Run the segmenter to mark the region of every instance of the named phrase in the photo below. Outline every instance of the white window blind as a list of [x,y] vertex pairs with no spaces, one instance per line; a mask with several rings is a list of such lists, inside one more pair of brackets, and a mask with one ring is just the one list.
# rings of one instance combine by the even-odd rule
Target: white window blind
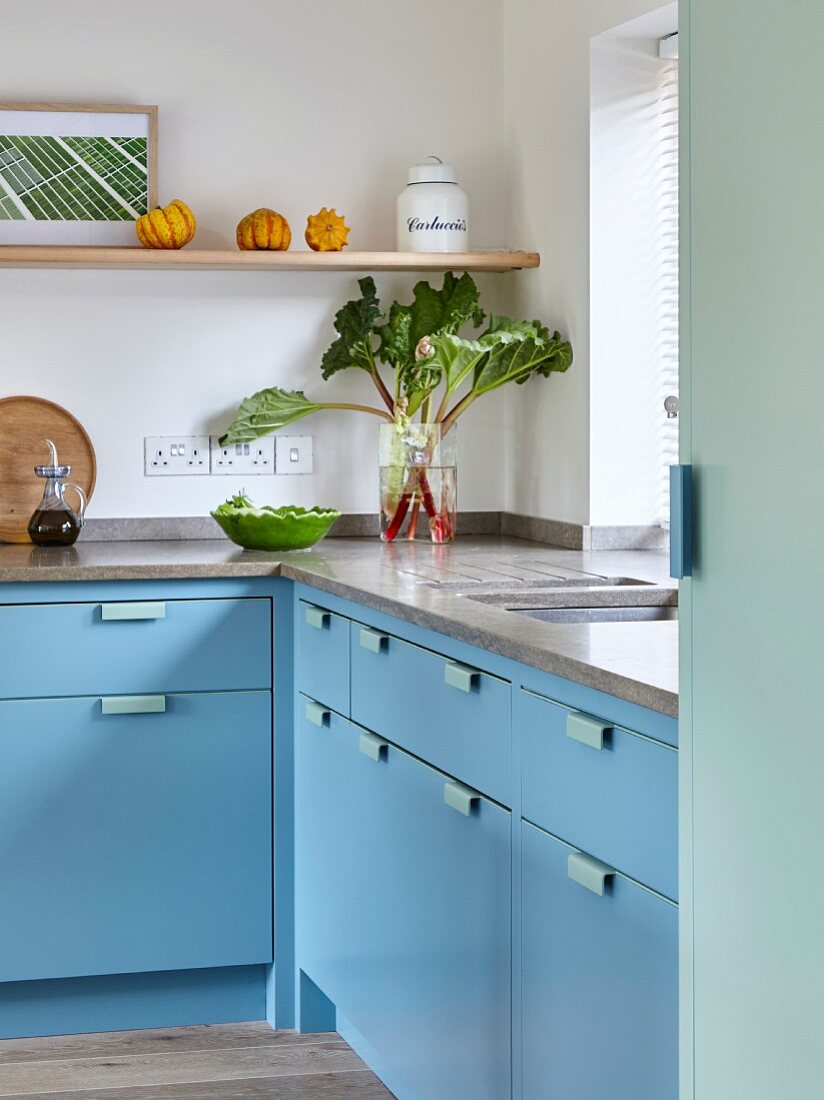
[[660,158],[658,176],[657,226],[660,260],[660,286],[658,328],[657,370],[661,415],[659,435],[659,498],[660,521],[665,526],[669,524],[669,466],[678,463],[678,418],[667,418],[662,404],[668,395],[678,394],[679,368],[678,307],[679,273],[679,206],[678,156],[679,148],[678,60],[671,60],[662,64],[658,118]]

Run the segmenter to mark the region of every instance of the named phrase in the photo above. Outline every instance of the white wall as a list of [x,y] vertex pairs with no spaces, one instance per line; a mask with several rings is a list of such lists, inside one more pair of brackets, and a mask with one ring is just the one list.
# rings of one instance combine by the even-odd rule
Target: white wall
[[[299,248],[306,215],[328,204],[347,214],[353,249],[394,248],[394,201],[410,164],[433,151],[452,161],[471,200],[473,246],[506,245],[501,0],[353,0],[345,5],[335,0],[150,0],[140,5],[104,0],[0,0],[0,101],[157,103],[160,108],[160,197],[188,200],[199,218],[198,247],[231,246],[238,217],[260,205],[274,206],[289,217]],[[326,400],[361,400],[370,396],[369,383],[354,371],[323,384],[318,359],[333,336],[333,312],[356,289],[355,276],[255,273],[1,271],[0,276],[0,394],[33,393],[63,403],[85,423],[97,450],[99,478],[90,516],[199,515],[240,485],[235,478],[146,479],[141,471],[143,435],[220,431],[241,398],[268,383],[300,389]],[[286,430],[315,435],[316,475],[247,479],[247,487],[268,501],[333,504],[354,513],[376,511],[376,419],[325,413]],[[461,508],[500,508],[504,503],[503,408],[500,396],[479,403],[461,424]],[[505,278],[490,276],[482,284],[484,303],[499,313],[505,304]],[[378,279],[385,297],[410,289],[413,278]],[[537,243],[520,225],[514,244]],[[555,278],[565,277],[547,257]]]
[[512,284],[510,307],[517,314],[540,317],[569,335],[577,358],[569,373],[543,385],[536,382],[507,395],[507,508],[512,511],[583,523],[590,523],[589,216],[590,38],[662,6],[658,0],[505,0],[505,105],[508,158],[512,174],[508,205],[508,233],[511,241],[526,241],[544,255],[540,271],[516,276]]

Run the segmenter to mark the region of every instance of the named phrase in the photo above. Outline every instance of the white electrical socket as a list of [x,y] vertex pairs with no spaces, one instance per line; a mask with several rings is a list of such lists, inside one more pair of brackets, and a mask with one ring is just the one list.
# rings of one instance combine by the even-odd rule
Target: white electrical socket
[[211,461],[211,473],[225,475],[237,474],[245,476],[254,475],[273,474],[275,470],[275,446],[273,437],[267,437],[248,443],[221,446],[218,441],[218,437],[210,437]]
[[277,474],[311,474],[313,470],[313,436],[275,436],[275,466]]
[[192,436],[144,437],[144,475],[151,476],[209,475],[210,470],[209,436]]

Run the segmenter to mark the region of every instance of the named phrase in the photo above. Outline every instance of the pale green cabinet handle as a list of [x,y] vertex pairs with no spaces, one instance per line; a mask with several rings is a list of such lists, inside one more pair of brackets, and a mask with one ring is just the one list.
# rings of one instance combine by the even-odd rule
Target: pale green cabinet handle
[[316,629],[321,630],[330,622],[330,612],[308,604],[305,609],[305,620],[308,625]]
[[368,732],[364,732],[360,734],[359,745],[359,751],[373,761],[378,762],[385,756],[388,749],[388,743],[375,735]]
[[164,619],[166,614],[166,607],[165,602],[128,602],[126,603],[105,603],[101,605],[101,617],[103,621],[119,621],[142,620]]
[[568,857],[568,877],[592,892],[600,896],[604,896],[606,880],[617,873],[613,868],[580,852],[571,852]]
[[456,781],[450,781],[444,784],[444,801],[447,806],[468,817],[471,815],[473,804],[479,800],[480,796],[477,791]]
[[364,649],[377,654],[388,647],[389,640],[388,635],[379,632],[366,627],[362,627],[360,633],[360,644]]
[[101,698],[101,711],[103,715],[149,714],[154,713],[164,713],[166,709],[166,697],[162,695],[139,695],[137,696],[118,696]]
[[330,715],[330,711],[314,701],[307,701],[305,713],[308,720],[317,726],[321,727],[329,723]]
[[457,663],[446,663],[444,671],[444,679],[446,684],[464,692],[470,693],[474,684],[479,682],[480,673],[476,670],[464,665]]
[[603,750],[605,734],[613,727],[609,724],[579,713],[569,713],[566,719],[566,736],[595,749]]

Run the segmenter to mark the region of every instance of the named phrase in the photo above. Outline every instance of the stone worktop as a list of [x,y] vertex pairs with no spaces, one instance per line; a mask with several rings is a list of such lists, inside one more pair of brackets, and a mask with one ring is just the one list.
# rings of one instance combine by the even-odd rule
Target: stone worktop
[[[665,714],[675,716],[678,708],[678,624],[674,621],[626,622],[574,624],[538,621],[467,597],[479,583],[500,583],[502,590],[514,584],[535,585],[554,575],[572,576],[587,573],[673,586],[667,575],[667,555],[661,551],[571,551],[519,539],[469,536],[447,547],[418,542],[384,546],[376,539],[326,539],[313,550],[280,554],[243,551],[225,540],[81,542],[69,549],[43,549],[20,545],[0,545],[0,583],[151,580],[262,577],[286,577]],[[626,589],[627,602],[633,602],[633,591]]]

